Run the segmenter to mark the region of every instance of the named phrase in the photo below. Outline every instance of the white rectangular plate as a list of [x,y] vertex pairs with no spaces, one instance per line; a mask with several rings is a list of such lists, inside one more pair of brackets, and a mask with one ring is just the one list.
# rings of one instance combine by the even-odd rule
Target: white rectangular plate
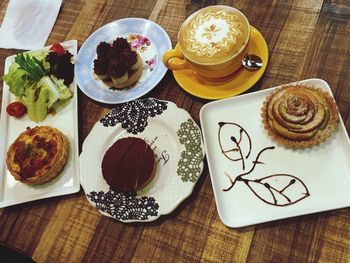
[[[219,216],[223,223],[230,227],[241,227],[286,218],[335,209],[346,207],[350,205],[350,165],[349,161],[350,151],[350,141],[342,119],[337,131],[323,143],[312,148],[295,150],[279,145],[269,137],[263,127],[260,115],[262,104],[266,96],[275,88],[239,96],[206,104],[201,110],[200,117],[211,180]],[[300,82],[318,86],[332,93],[330,87],[325,81],[318,79],[308,79]],[[235,150],[234,137],[238,142],[241,133],[241,139],[239,144],[242,155]],[[254,162],[262,149],[275,145],[275,149],[268,149],[260,153],[259,162],[254,166]],[[242,173],[248,173],[240,177],[245,180],[235,180]],[[251,141],[251,150],[249,154],[249,136]]]
[[[41,122],[36,123],[32,121],[26,116],[17,119],[6,114],[6,106],[13,101],[15,101],[15,97],[9,91],[8,86],[4,82],[3,88],[0,135],[1,140],[0,149],[0,208],[30,201],[77,192],[80,188],[78,157],[78,130],[77,107],[77,86],[74,80],[70,87],[74,94],[69,103],[54,115],[50,114]],[[6,167],[6,158],[7,150],[21,132],[25,131],[26,127],[35,127],[33,126],[49,125],[58,128],[68,137],[70,144],[68,160],[63,170],[59,176],[46,184],[35,186],[30,186],[15,180]],[[72,40],[60,44],[66,49],[76,58],[77,50],[77,40]],[[9,67],[14,60],[15,55],[7,58],[5,62],[5,75],[8,71]]]

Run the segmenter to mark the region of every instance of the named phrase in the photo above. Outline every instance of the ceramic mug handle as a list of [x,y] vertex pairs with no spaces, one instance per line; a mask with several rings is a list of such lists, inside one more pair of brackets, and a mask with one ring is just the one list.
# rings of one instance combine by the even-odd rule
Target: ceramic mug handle
[[181,51],[178,45],[176,45],[175,48],[164,53],[163,58],[163,62],[166,67],[171,70],[182,70],[188,68],[187,63],[182,52]]

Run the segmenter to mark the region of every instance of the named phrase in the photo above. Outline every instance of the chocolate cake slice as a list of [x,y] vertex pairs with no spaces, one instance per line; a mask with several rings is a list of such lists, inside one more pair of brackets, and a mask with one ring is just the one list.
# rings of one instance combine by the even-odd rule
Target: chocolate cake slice
[[132,192],[137,191],[145,187],[153,178],[155,174],[155,156],[153,151],[149,145],[142,139],[134,137],[127,137],[116,141],[106,152],[103,159],[101,167],[103,176],[109,186],[114,190],[126,192]]

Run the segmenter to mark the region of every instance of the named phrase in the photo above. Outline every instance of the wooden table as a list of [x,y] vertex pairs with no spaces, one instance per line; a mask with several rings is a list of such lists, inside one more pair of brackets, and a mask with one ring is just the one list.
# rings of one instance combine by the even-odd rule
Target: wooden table
[[[191,196],[172,213],[152,223],[125,224],[103,216],[89,204],[82,190],[75,194],[17,205],[0,210],[0,242],[27,255],[39,262],[169,262],[245,262],[350,262],[350,208],[277,221],[239,229],[229,229],[219,220],[207,165]],[[108,22],[127,17],[139,17],[153,20],[166,30],[175,45],[178,29],[186,17],[201,7],[212,4],[224,4],[236,7],[245,13],[253,26],[263,34],[269,47],[270,59],[266,72],[261,79],[249,92],[312,77],[322,78],[330,84],[348,133],[350,132],[350,4],[348,0],[326,1],[316,0],[256,1],[250,0],[234,1],[132,0],[119,1],[103,0],[63,0],[62,7],[47,44],[73,39],[77,39],[80,47],[90,34]],[[207,101],[189,95],[174,80],[172,73],[168,72],[162,81],[146,97],[154,97],[171,101],[189,112],[199,125],[199,111]],[[79,92],[79,125],[80,147],[95,123],[110,107],[96,102]],[[0,72],[3,72],[5,58],[19,51],[0,49]],[[0,23],[4,16],[8,1],[0,1]]]

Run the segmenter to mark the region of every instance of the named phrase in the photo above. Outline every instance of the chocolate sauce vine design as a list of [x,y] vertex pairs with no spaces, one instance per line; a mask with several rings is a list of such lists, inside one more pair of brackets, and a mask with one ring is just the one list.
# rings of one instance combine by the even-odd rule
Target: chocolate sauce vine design
[[[251,154],[252,146],[252,141],[246,130],[238,124],[231,122],[219,122],[218,138],[221,151],[226,158],[232,161],[242,161],[242,172],[233,181],[232,176],[225,172],[225,174],[229,179],[231,185],[225,189],[223,189],[224,192],[231,190],[237,182],[244,182],[254,194],[257,197],[265,203],[275,206],[286,206],[294,204],[311,195],[310,194],[305,184],[298,178],[289,174],[274,174],[258,179],[248,179],[243,177],[252,173],[254,170],[257,164],[265,164],[259,160],[264,151],[276,149],[272,146],[266,147],[260,150],[255,158],[252,162],[252,166],[248,171],[244,172],[246,165],[245,159],[246,161]],[[224,142],[230,141],[234,146],[224,150],[225,145]],[[240,133],[236,137],[231,134],[236,131]],[[239,157],[230,156],[237,152]],[[246,145],[246,149],[242,149],[241,144]],[[230,134],[230,137],[224,136],[223,133]]]
[[157,216],[159,206],[153,197],[148,197],[144,196],[139,198],[135,196],[138,194],[133,192],[129,193],[118,192],[111,189],[107,192],[100,191],[98,192],[93,191],[86,195],[95,205],[97,209],[108,214],[117,219],[122,220],[148,220],[152,216]]
[[127,132],[135,135],[144,131],[148,124],[148,117],[154,117],[163,113],[167,108],[167,102],[151,98],[141,99],[129,102],[122,104],[117,107],[113,109],[106,115],[99,120],[105,127],[114,126],[118,123],[121,123],[121,125]]

